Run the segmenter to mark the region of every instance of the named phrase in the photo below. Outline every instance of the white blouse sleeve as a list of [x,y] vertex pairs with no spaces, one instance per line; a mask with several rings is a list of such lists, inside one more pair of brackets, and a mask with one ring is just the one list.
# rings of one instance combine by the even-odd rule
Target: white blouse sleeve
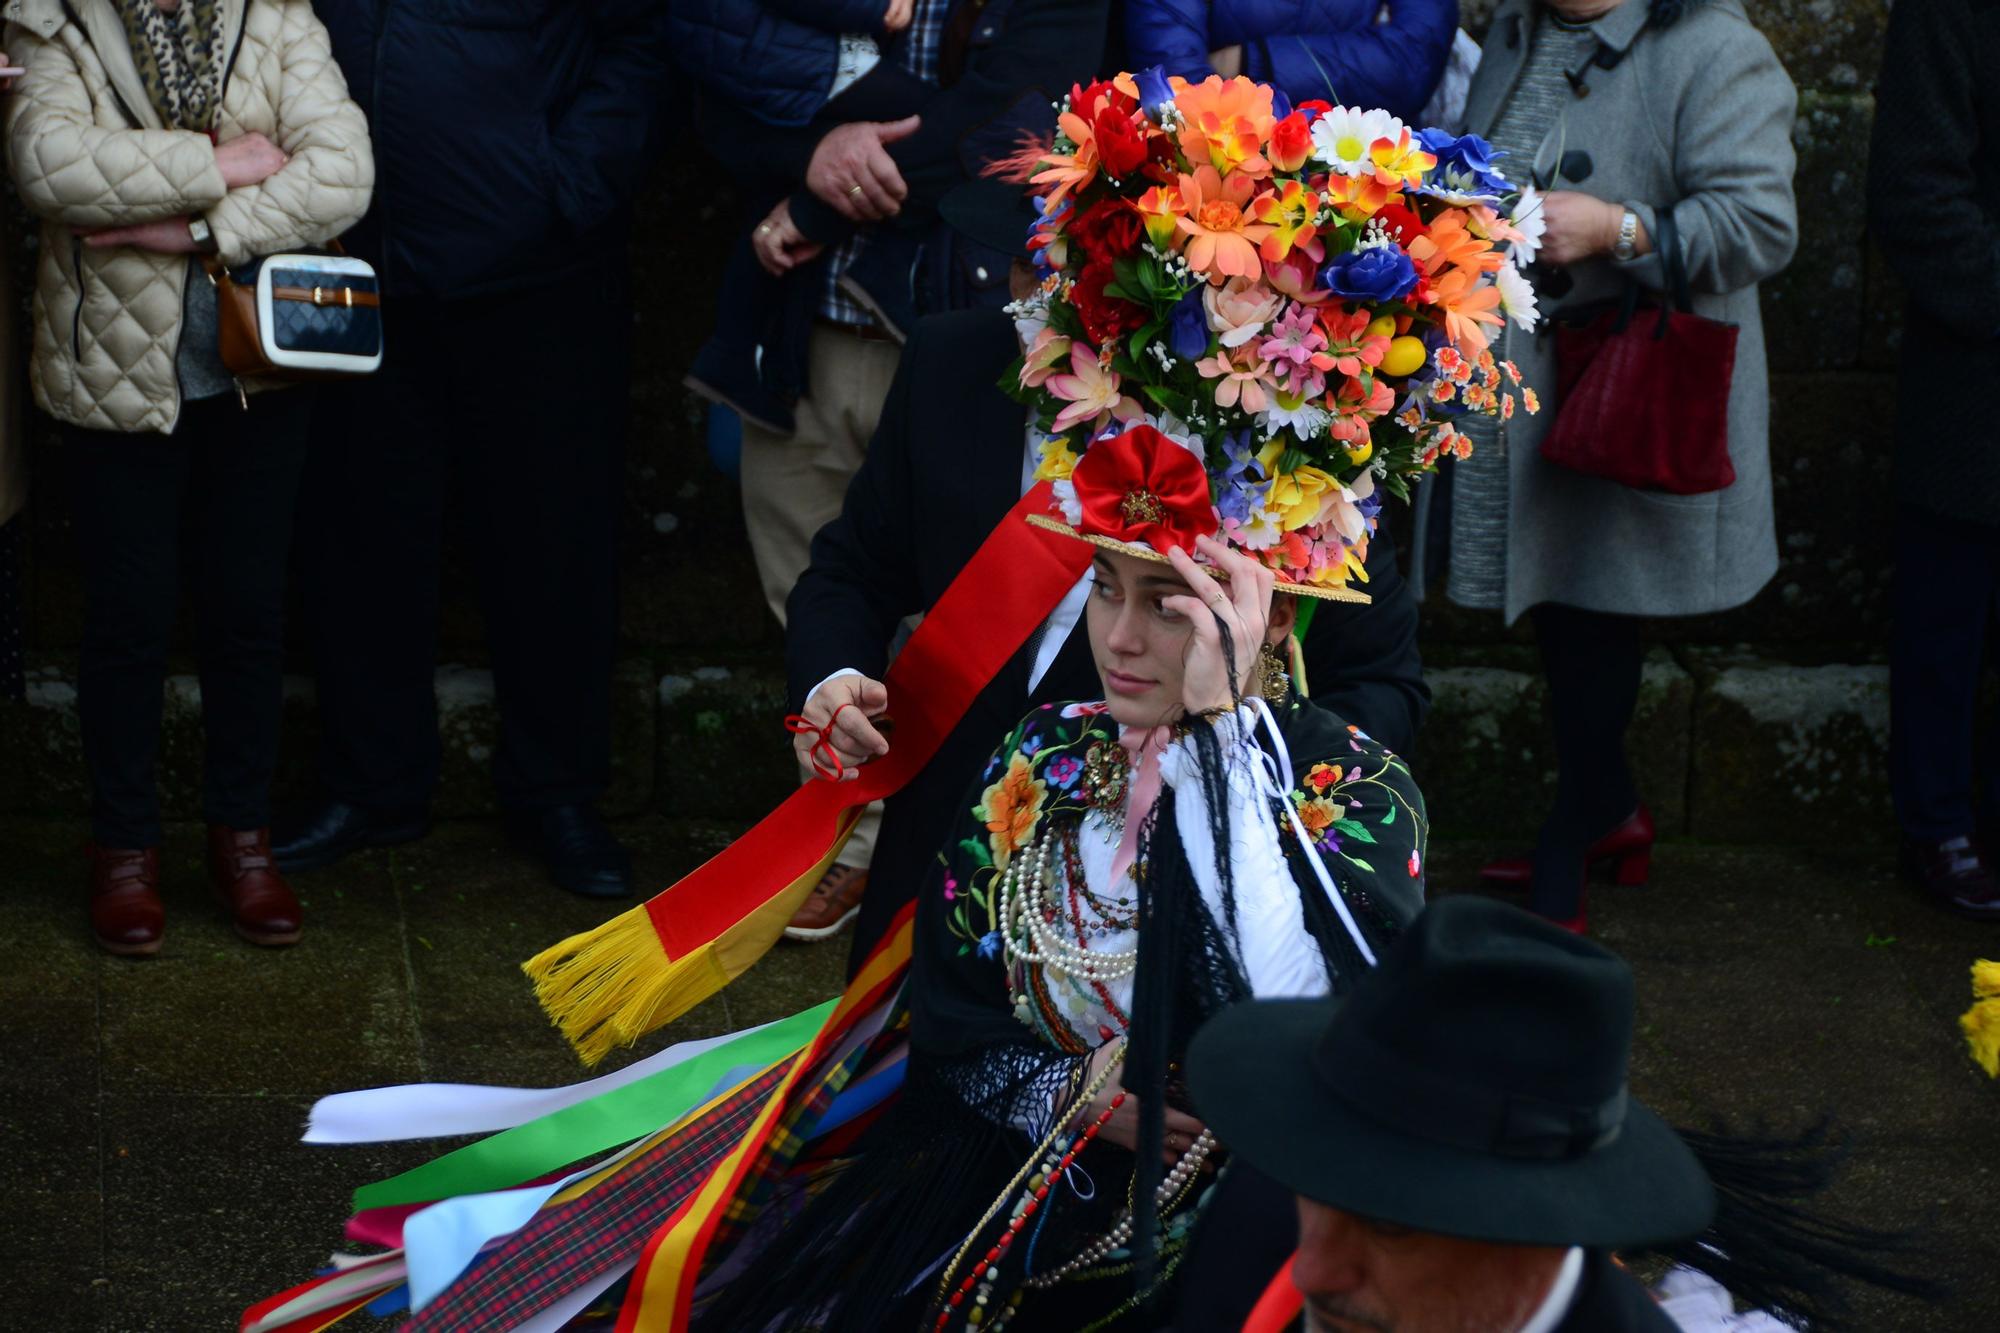
[[[1319,997],[1329,990],[1325,961],[1305,925],[1300,891],[1282,854],[1274,815],[1253,774],[1256,715],[1247,705],[1214,724],[1225,762],[1230,842],[1229,855],[1235,899],[1239,962],[1255,997]],[[1162,779],[1172,790],[1179,835],[1205,903],[1218,926],[1226,922],[1207,802],[1197,774],[1198,757],[1189,738],[1173,741],[1162,758]]]

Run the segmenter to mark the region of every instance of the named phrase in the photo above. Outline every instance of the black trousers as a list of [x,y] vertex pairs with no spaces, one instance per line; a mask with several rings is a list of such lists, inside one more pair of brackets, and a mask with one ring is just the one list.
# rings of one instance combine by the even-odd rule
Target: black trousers
[[630,310],[622,270],[606,269],[524,291],[451,302],[393,299],[387,309],[385,364],[377,376],[324,393],[308,472],[305,580],[322,721],[320,778],[328,795],[366,808],[406,811],[429,803],[442,760],[434,688],[446,495],[456,489],[480,591],[501,722],[494,777],[503,806],[521,810],[593,801],[609,781],[610,681],[616,634],[615,543],[629,381]]
[[[2000,600],[2000,528],[1948,518],[1904,505],[1897,514],[1890,694],[1891,712],[1890,778],[1897,819],[1906,835],[1929,842],[1975,832],[1974,789],[1976,764],[1975,700],[1990,621]],[[1988,776],[1986,813],[2000,803],[2000,786]],[[2000,736],[1989,736],[1984,747],[1990,762]]]
[[1549,698],[1558,763],[1557,801],[1537,840],[1531,903],[1537,911],[1559,918],[1573,917],[1582,881],[1587,846],[1633,813],[1639,798],[1625,753],[1625,735],[1636,707],[1644,655],[1639,619],[1544,603],[1528,612],[1535,627]]
[[75,514],[86,582],[78,698],[84,752],[93,794],[92,837],[101,847],[155,847],[162,838],[156,771],[169,638],[175,622],[183,559],[189,563],[199,608],[199,654],[205,753],[203,808],[206,820],[236,828],[259,828],[269,824],[269,791],[276,764],[282,706],[282,636],[286,569],[297,491],[307,450],[312,390],[293,388],[254,396],[247,411],[233,394],[189,404],[172,436],[65,429],[75,476]]

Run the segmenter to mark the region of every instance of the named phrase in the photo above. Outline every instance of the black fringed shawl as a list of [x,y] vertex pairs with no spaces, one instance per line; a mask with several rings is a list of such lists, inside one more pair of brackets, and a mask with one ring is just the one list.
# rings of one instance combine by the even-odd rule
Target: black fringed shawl
[[[1046,705],[1023,720],[991,759],[919,896],[910,984],[911,1054],[904,1092],[835,1178],[779,1232],[697,1318],[702,1330],[815,1329],[856,1333],[931,1327],[941,1275],[969,1240],[961,1279],[1007,1223],[1005,1209],[988,1216],[1042,1137],[1068,1116],[1081,1092],[1091,1052],[1050,1047],[1015,1015],[998,929],[995,893],[1008,859],[1054,821],[1081,820],[1089,808],[1083,769],[1092,746],[1117,745],[1117,729],[1099,705]],[[1124,1083],[1140,1100],[1148,1156],[1097,1143],[1080,1163],[1093,1197],[1052,1193],[1046,1215],[1003,1268],[1002,1296],[1021,1279],[1024,1265],[1046,1274],[1107,1229],[1128,1199],[1147,1200],[1160,1178],[1158,1106],[1180,1100],[1172,1069],[1201,1021],[1248,992],[1234,963],[1234,921],[1215,922],[1204,909],[1166,798],[1157,804],[1141,859],[1140,954]],[[1290,801],[1372,949],[1379,951],[1422,907],[1427,834],[1422,799],[1401,760],[1324,710],[1298,701],[1275,710],[1292,763]],[[1122,1276],[1029,1294],[1022,1329],[1081,1328],[1142,1297],[1157,1255],[1151,1208],[1137,1207],[1134,1257]],[[1336,993],[1365,965],[1280,810],[1280,841]],[[1192,729],[1219,848],[1228,846],[1219,745],[1204,723]],[[1234,885],[1222,865],[1225,892],[1256,892],[1262,886]]]

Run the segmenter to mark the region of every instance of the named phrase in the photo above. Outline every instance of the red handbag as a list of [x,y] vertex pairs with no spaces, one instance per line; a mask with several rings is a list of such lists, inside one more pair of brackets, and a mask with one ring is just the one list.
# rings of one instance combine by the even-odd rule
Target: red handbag
[[[1693,314],[1691,292],[1670,210],[1658,211],[1654,238],[1667,275],[1669,299],[1640,301],[1638,284],[1630,283],[1622,300],[1556,322],[1559,407],[1539,449],[1544,459],[1557,466],[1634,488],[1691,496],[1727,488],[1736,478],[1728,453],[1728,409],[1739,327]],[[1656,317],[1638,317],[1658,304]]]

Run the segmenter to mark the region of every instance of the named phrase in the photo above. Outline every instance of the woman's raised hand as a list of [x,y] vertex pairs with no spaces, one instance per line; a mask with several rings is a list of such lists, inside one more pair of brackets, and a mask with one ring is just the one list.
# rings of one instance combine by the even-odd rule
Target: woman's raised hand
[[[1163,605],[1187,618],[1191,627],[1183,684],[1183,707],[1188,716],[1232,707],[1253,683],[1252,667],[1269,625],[1275,578],[1270,570],[1212,538],[1202,536],[1195,545],[1228,579],[1220,582],[1177,547],[1168,552],[1168,560],[1189,584],[1190,594],[1162,598]],[[1228,627],[1230,658],[1224,658],[1221,629]]]

